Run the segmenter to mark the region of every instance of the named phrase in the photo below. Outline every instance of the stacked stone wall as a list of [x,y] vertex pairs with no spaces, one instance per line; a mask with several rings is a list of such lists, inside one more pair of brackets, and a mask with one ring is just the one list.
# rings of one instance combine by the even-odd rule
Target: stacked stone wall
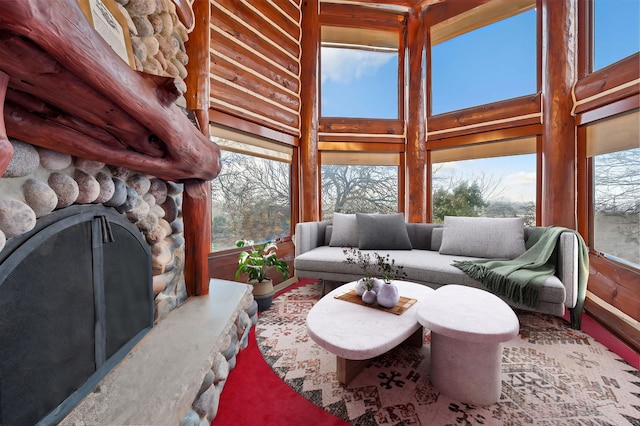
[[22,235],[35,227],[37,219],[57,210],[76,204],[102,204],[115,209],[136,225],[150,246],[152,255],[153,290],[155,297],[155,319],[160,320],[187,298],[184,280],[184,242],[181,210],[182,196],[182,185],[100,162],[86,160],[44,148],[38,147],[10,138],[15,152],[0,182],[0,251],[5,247],[6,239]]
[[[175,4],[170,0],[116,0],[120,10],[127,20],[135,62],[136,70],[160,76],[175,77],[183,94],[186,92],[186,85],[184,81],[187,75],[186,66],[189,60],[184,43],[188,41],[188,31],[177,15]],[[175,102],[182,107],[186,107],[186,102],[183,96]]]

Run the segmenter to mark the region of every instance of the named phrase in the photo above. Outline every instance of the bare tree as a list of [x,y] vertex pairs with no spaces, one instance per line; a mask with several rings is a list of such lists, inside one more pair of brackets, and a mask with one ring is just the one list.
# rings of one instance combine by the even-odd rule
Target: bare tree
[[630,150],[620,151],[594,157],[595,163],[595,201],[594,209],[601,212],[620,213],[640,213],[640,148]]
[[396,212],[398,207],[398,187],[397,166],[347,165],[324,165],[321,172],[322,176],[322,196],[323,216],[326,220],[331,218],[333,212],[351,213],[358,212],[374,212],[387,213]]
[[221,158],[223,166],[218,178],[212,181],[212,206],[214,219],[213,228],[213,243],[217,249],[233,247],[236,240],[245,238],[260,241],[276,239],[288,235],[290,231],[290,164],[232,152],[225,151]]

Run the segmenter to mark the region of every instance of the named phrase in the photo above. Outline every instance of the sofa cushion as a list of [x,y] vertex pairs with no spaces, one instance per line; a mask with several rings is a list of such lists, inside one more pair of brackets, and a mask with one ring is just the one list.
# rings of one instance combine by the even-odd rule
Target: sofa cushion
[[444,228],[442,227],[439,228],[434,228],[432,232],[431,244],[430,249],[434,251],[439,251],[441,246]]
[[358,228],[355,214],[345,214],[334,212],[333,219],[333,225],[331,239],[329,245],[333,247],[358,247]]
[[459,255],[475,257],[503,259],[513,259],[525,252],[524,231],[524,218],[499,218],[467,217],[445,216],[443,233],[441,246],[439,252],[442,254]]
[[405,223],[407,231],[413,249],[430,250],[432,242],[432,235],[434,231],[443,225],[428,223]]
[[368,250],[386,249],[395,250],[411,250],[412,246],[407,231],[403,214],[366,214],[356,213],[359,240],[358,245],[359,249]]

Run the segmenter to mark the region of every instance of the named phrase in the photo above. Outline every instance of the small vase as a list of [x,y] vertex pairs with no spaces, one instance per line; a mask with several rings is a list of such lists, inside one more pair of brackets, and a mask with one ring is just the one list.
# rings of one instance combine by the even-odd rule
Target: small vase
[[373,278],[372,280],[373,284],[373,288],[372,288],[376,293],[377,294],[382,286],[384,285],[384,280],[383,280],[379,278]]
[[376,292],[373,290],[365,290],[365,291],[362,296],[363,303],[372,304],[376,301],[377,297]]
[[398,291],[397,287],[392,283],[384,283],[377,294],[377,300],[378,304],[386,308],[391,308],[395,306],[398,302],[400,297]]
[[357,296],[362,296],[367,289],[367,283],[369,279],[367,278],[361,278],[357,283],[355,288]]

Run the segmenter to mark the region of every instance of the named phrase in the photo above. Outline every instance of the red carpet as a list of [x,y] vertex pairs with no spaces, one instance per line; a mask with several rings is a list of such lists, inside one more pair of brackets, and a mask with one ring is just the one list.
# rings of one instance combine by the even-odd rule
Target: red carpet
[[[221,394],[219,411],[211,425],[246,426],[296,426],[303,425],[344,426],[349,424],[326,412],[301,396],[293,390],[274,373],[264,360],[257,346],[255,334],[255,326],[248,335],[249,343],[247,347],[238,354],[236,367],[231,371]],[[298,284],[300,285],[308,284],[308,280]]]

